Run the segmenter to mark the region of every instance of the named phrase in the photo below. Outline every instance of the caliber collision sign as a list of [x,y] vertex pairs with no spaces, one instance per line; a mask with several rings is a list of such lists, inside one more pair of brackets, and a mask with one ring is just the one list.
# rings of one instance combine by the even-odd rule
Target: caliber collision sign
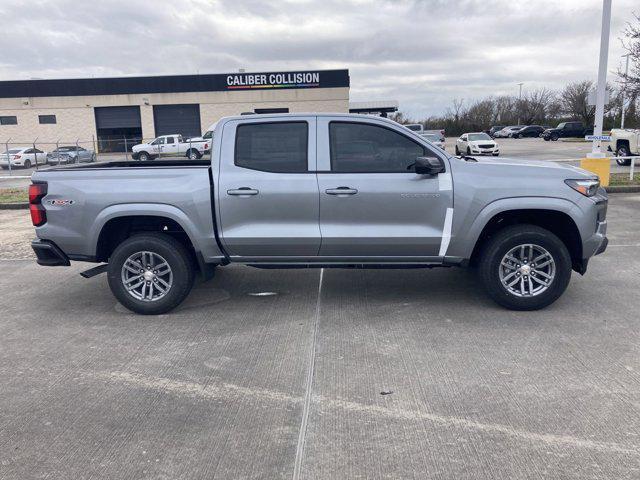
[[253,73],[231,74],[226,77],[227,88],[236,90],[239,89],[256,89],[279,88],[311,88],[320,86],[320,72],[285,72],[281,73]]

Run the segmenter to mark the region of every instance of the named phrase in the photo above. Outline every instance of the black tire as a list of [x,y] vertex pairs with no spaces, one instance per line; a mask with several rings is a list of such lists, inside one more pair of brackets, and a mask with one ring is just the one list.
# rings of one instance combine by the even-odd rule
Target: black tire
[[495,156],[499,156],[499,153],[494,153],[491,155]]
[[[480,258],[478,271],[481,281],[490,297],[501,306],[514,310],[535,310],[543,308],[551,304],[559,298],[566,289],[570,280],[572,269],[572,261],[568,250],[564,243],[552,232],[534,225],[523,224],[506,227],[488,240],[483,249]],[[508,291],[506,287],[502,284],[499,276],[500,266],[504,256],[513,248],[523,244],[535,244],[547,250],[555,262],[555,276],[547,289],[534,296],[518,296]]]
[[467,154],[467,155],[471,155],[471,151],[469,147],[468,146],[466,150]]
[[201,154],[195,149],[192,149],[188,151],[186,155],[190,160],[197,160],[201,158]]
[[516,138],[521,139],[523,138],[523,135],[522,134],[518,134],[516,137]]
[[[616,157],[621,157],[630,156],[630,153],[628,147],[624,144],[621,145],[616,148]],[[629,166],[631,163],[631,159],[625,159],[627,160],[620,159],[616,159],[616,163],[621,166]]]
[[[118,246],[109,259],[108,272],[108,280],[111,291],[121,304],[135,313],[146,315],[154,315],[166,313],[178,306],[188,295],[193,285],[195,272],[194,263],[191,255],[181,243],[169,235],[158,233],[148,233],[135,235],[127,239]],[[140,251],[151,252],[161,256],[168,263],[173,275],[171,286],[163,297],[153,301],[137,299],[125,289],[122,277],[122,271],[125,261],[132,255]]]
[[547,136],[545,136],[541,137],[545,140],[543,141],[550,141],[550,138]]
[[460,152],[457,145],[455,147],[455,155],[458,156],[460,155]]
[[143,151],[144,152],[139,152],[138,156],[138,160],[143,161],[148,161],[152,158],[151,157],[148,153]]
[[551,134],[550,136],[550,140],[553,141],[557,141],[559,137],[558,136],[557,134]]
[[31,161],[28,159],[27,159],[24,161],[23,168],[27,169],[31,168]]

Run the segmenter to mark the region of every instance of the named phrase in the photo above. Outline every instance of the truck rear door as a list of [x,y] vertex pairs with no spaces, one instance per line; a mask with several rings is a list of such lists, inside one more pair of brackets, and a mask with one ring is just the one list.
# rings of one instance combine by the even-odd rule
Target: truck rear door
[[[361,121],[336,117],[318,117],[318,181],[320,192],[320,226],[322,237],[320,256],[360,258],[370,260],[380,257],[387,261],[410,261],[411,257],[430,258],[437,262],[443,255],[443,242],[448,244],[453,211],[453,194],[448,162],[443,156],[404,133],[403,127],[394,128],[386,123],[365,119]],[[417,175],[412,169],[417,156],[436,156],[444,161],[447,172],[433,176]]]
[[307,116],[276,117],[235,120],[225,123],[222,133],[217,202],[222,243],[230,257],[241,257],[245,260],[268,257],[312,257],[318,255],[320,244],[319,215],[319,193],[316,175],[316,118]]

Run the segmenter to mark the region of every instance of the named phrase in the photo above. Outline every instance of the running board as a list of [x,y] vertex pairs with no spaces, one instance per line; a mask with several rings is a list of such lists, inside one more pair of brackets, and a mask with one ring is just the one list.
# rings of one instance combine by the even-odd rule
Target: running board
[[103,273],[106,272],[108,268],[108,264],[103,264],[98,266],[97,266],[80,273],[81,276],[88,279]]

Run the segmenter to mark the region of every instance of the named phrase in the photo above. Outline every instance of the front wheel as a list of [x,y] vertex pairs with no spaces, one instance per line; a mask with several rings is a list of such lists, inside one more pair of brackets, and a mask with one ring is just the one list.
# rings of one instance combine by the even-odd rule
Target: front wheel
[[566,246],[556,235],[545,229],[532,225],[514,225],[503,229],[489,239],[483,250],[480,260],[479,274],[489,296],[500,305],[513,310],[536,310],[548,306],[560,297],[567,287],[571,276],[572,262]]
[[559,135],[553,134],[550,136],[550,140],[553,141],[557,141],[559,137],[557,136]]
[[150,160],[150,155],[146,152],[140,152],[138,155],[138,160],[142,161],[146,161]]
[[177,307],[188,295],[192,287],[194,279],[194,265],[190,254],[182,244],[169,235],[151,233],[132,236],[118,246],[109,259],[108,272],[108,280],[111,291],[121,304],[133,312],[146,315],[163,314]]
[[455,155],[458,156],[460,155],[460,152],[457,145],[455,147]]
[[497,153],[492,153],[493,156],[499,156],[499,152]]

